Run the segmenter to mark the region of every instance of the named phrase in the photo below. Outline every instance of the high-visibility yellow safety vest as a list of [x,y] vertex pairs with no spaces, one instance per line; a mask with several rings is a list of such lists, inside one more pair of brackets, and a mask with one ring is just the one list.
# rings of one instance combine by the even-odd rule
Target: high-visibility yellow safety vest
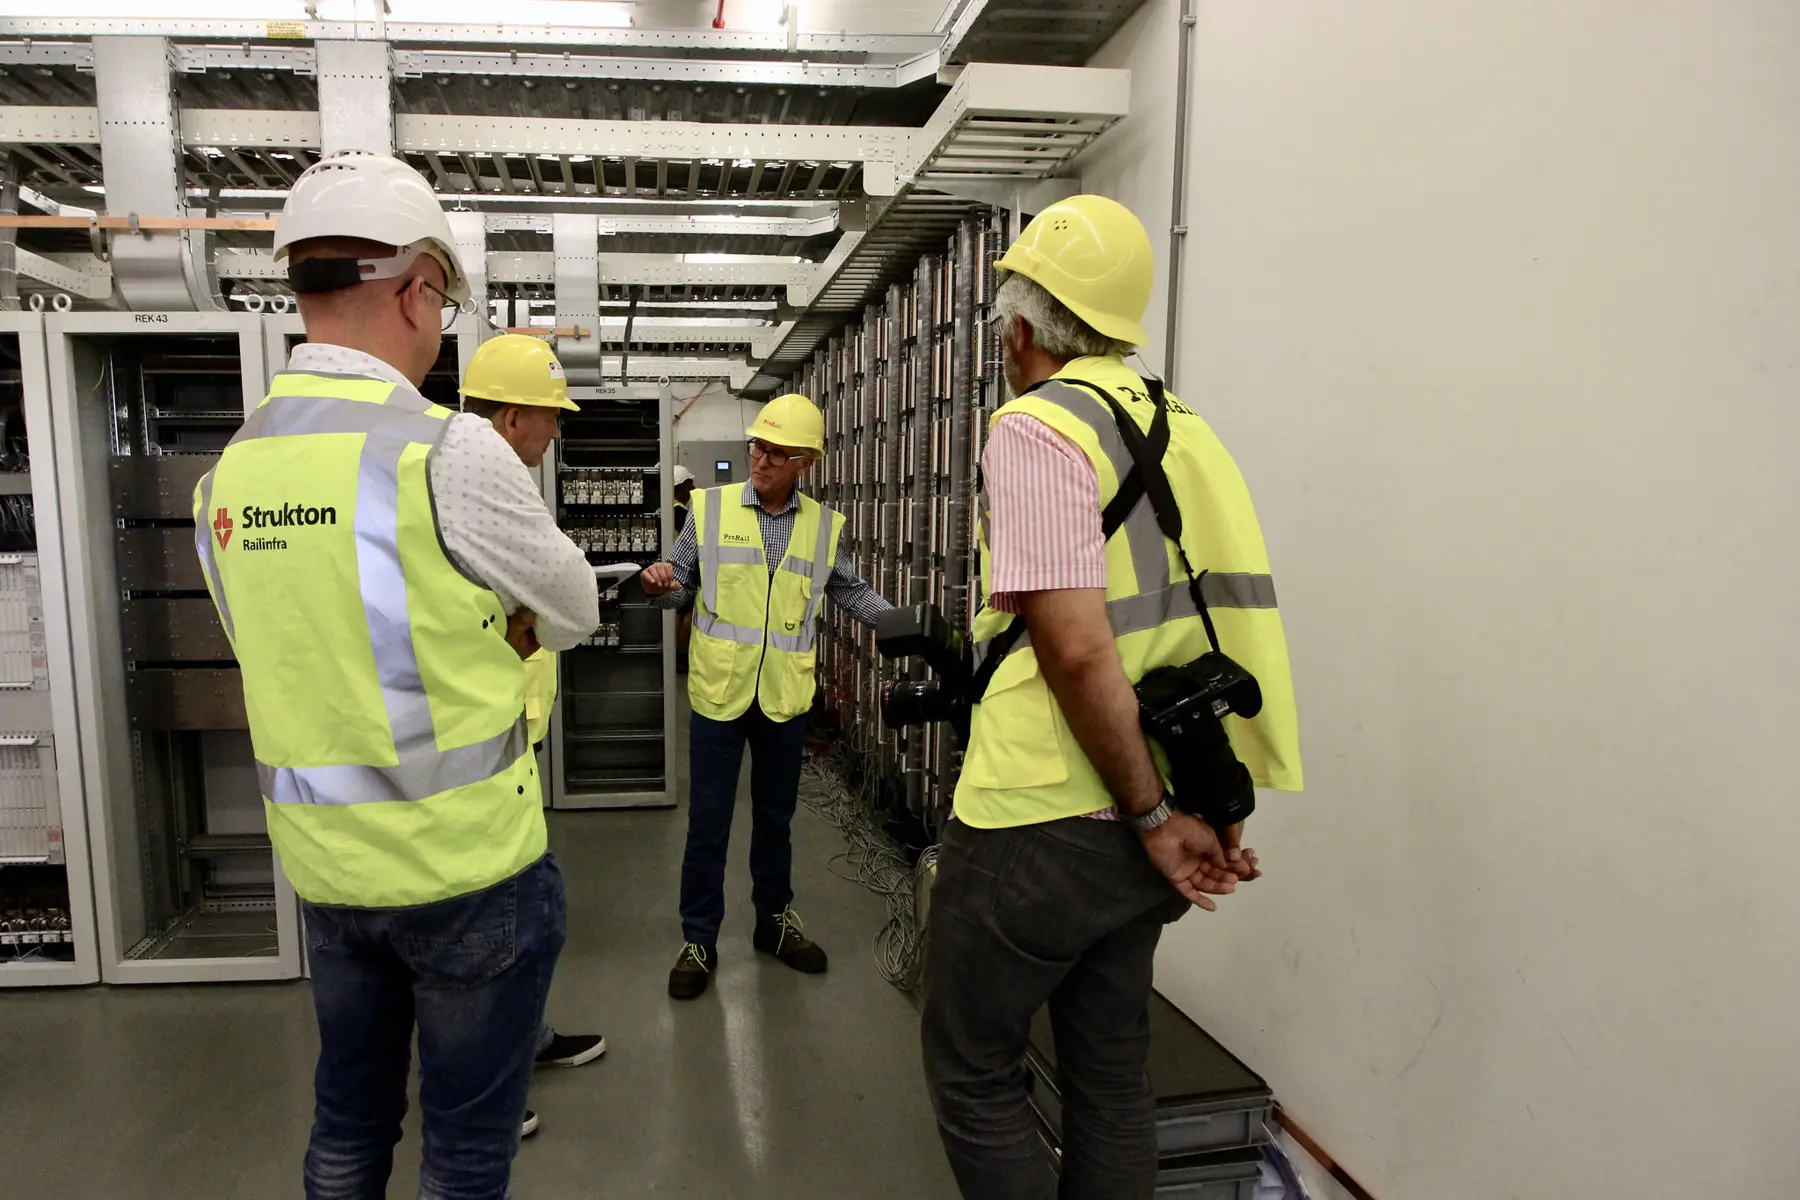
[[694,711],[714,720],[733,720],[747,711],[754,700],[771,720],[786,720],[809,711],[816,686],[816,651],[819,608],[829,579],[845,518],[802,493],[785,556],[776,570],[770,572],[755,507],[741,504],[742,484],[695,491],[692,496],[701,578],[689,651],[689,696]]
[[[1296,713],[1286,644],[1262,536],[1248,490],[1232,458],[1203,419],[1169,396],[1170,443],[1162,463],[1182,513],[1184,548],[1196,571],[1206,570],[1201,589],[1224,652],[1255,675],[1265,703],[1256,719],[1225,718],[1229,739],[1258,786],[1298,791],[1302,784]],[[1034,824],[1108,809],[1114,801],[1075,738],[1043,677],[1026,634],[1003,660],[972,716],[970,742],[954,798],[956,816],[973,827],[998,828]],[[1138,504],[1106,544],[1108,616],[1126,674],[1133,684],[1154,668],[1188,662],[1211,649],[1179,561],[1146,499]],[[1109,408],[1088,388],[1054,381],[1002,407],[994,416],[1029,413],[1085,451],[1097,473],[1102,510],[1133,465]],[[1155,409],[1142,380],[1117,357],[1088,357],[1070,361],[1057,376],[1087,381],[1112,393],[1147,432]],[[983,606],[974,623],[976,653],[1017,617]],[[983,595],[992,585],[984,515],[981,531]]]
[[524,661],[525,677],[525,714],[528,726],[528,740],[535,747],[547,735],[558,687],[558,662],[556,653],[541,648]]
[[196,543],[214,602],[238,660],[271,840],[298,894],[314,903],[372,907],[415,905],[466,894],[516,875],[545,853],[546,831],[524,712],[524,667],[505,639],[506,617],[497,595],[463,575],[442,547],[428,484],[427,459],[452,414],[406,387],[374,379],[283,373],[195,490]]

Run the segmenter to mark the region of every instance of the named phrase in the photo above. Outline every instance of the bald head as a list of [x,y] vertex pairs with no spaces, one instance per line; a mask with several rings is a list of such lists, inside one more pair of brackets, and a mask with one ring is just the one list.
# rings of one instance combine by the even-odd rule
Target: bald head
[[[429,254],[420,254],[401,277],[368,281],[329,291],[297,294],[298,306],[309,342],[333,344],[363,351],[389,364],[418,386],[437,358],[441,344],[447,276],[441,263]],[[345,237],[305,239],[289,247],[290,263],[324,259],[365,259],[393,257],[397,248],[364,239]]]

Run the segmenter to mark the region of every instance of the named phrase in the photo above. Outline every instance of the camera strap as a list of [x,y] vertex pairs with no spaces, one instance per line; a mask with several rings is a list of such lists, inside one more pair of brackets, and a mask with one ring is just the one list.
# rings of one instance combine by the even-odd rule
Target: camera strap
[[[1021,639],[1028,628],[1021,613],[1004,629],[987,642],[985,656],[970,680],[972,702],[979,703],[1004,658]],[[1102,512],[1102,543],[1110,540],[1146,493],[1146,485],[1135,465],[1121,483],[1118,491]],[[1152,438],[1158,448],[1155,453],[1154,471],[1164,490],[1168,490],[1167,480],[1159,465],[1162,451],[1166,449],[1169,437],[1166,404],[1159,404],[1158,423],[1153,421]],[[1095,385],[1079,380],[1064,378],[1061,382],[1078,384],[1095,392],[1110,403],[1110,398]],[[1115,406],[1115,418],[1131,425],[1141,441],[1143,436],[1134,423]],[[1154,395],[1161,399],[1161,384],[1153,381]],[[1132,449],[1134,464],[1140,463],[1137,451]],[[978,486],[985,486],[978,468]],[[1179,514],[1177,510],[1176,526],[1179,533]],[[1210,618],[1206,626],[1211,637]],[[1172,492],[1169,503],[1173,506]]]
[[1148,498],[1161,533],[1173,543],[1187,578],[1190,595],[1214,652],[1220,652],[1219,640],[1201,591],[1205,571],[1195,573],[1182,545],[1182,516],[1162,463],[1170,439],[1167,397],[1161,380],[1144,379],[1155,409],[1148,436],[1111,393],[1087,381],[1065,377],[1061,381],[1089,389],[1109,407],[1133,465],[1103,513],[1105,535],[1108,539],[1142,499]]

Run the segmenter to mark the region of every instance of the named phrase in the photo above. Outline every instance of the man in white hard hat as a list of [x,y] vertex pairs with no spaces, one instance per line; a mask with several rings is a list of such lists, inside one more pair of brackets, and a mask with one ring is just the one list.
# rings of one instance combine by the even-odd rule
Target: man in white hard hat
[[406,1106],[411,1045],[418,1034],[423,1118],[422,1195],[495,1198],[506,1195],[550,979],[565,936],[562,877],[550,856],[525,711],[525,656],[577,645],[598,623],[596,583],[583,554],[559,534],[521,460],[487,421],[432,405],[417,392],[469,288],[446,220],[427,181],[396,158],[354,153],[326,157],[296,180],[276,226],[275,258],[286,263],[308,338],[196,490],[197,546],[215,603],[238,660],[271,841],[303,904],[320,1042],[314,1123],[304,1171],[308,1198],[383,1195]]
[[750,852],[755,948],[806,974],[826,971],[826,953],[804,935],[792,907],[790,824],[796,808],[806,722],[816,685],[816,651],[820,611],[826,593],[846,614],[871,627],[893,606],[856,575],[841,539],[844,517],[800,492],[797,484],[824,449],[824,417],[808,398],[793,393],[768,402],[749,428],[751,480],[693,493],[694,513],[670,557],[643,572],[644,590],[670,607],[697,599],[689,679],[691,707],[689,824],[679,900],[685,942],[667,983],[672,998],[693,1000],[705,991],[717,962],[717,936],[723,919],[726,855],[744,747],[751,747],[752,838]]

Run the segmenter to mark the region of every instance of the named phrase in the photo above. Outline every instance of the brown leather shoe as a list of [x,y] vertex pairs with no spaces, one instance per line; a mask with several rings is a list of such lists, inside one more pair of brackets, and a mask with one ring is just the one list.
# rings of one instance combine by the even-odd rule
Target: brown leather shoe
[[717,965],[717,951],[692,943],[686,943],[669,977],[668,992],[672,998],[684,1000],[697,998],[707,990],[713,968]]
[[788,966],[804,973],[815,974],[826,972],[828,963],[826,953],[817,945],[803,936],[800,918],[789,908],[774,918],[759,918],[754,931],[753,944],[757,951],[773,955]]

